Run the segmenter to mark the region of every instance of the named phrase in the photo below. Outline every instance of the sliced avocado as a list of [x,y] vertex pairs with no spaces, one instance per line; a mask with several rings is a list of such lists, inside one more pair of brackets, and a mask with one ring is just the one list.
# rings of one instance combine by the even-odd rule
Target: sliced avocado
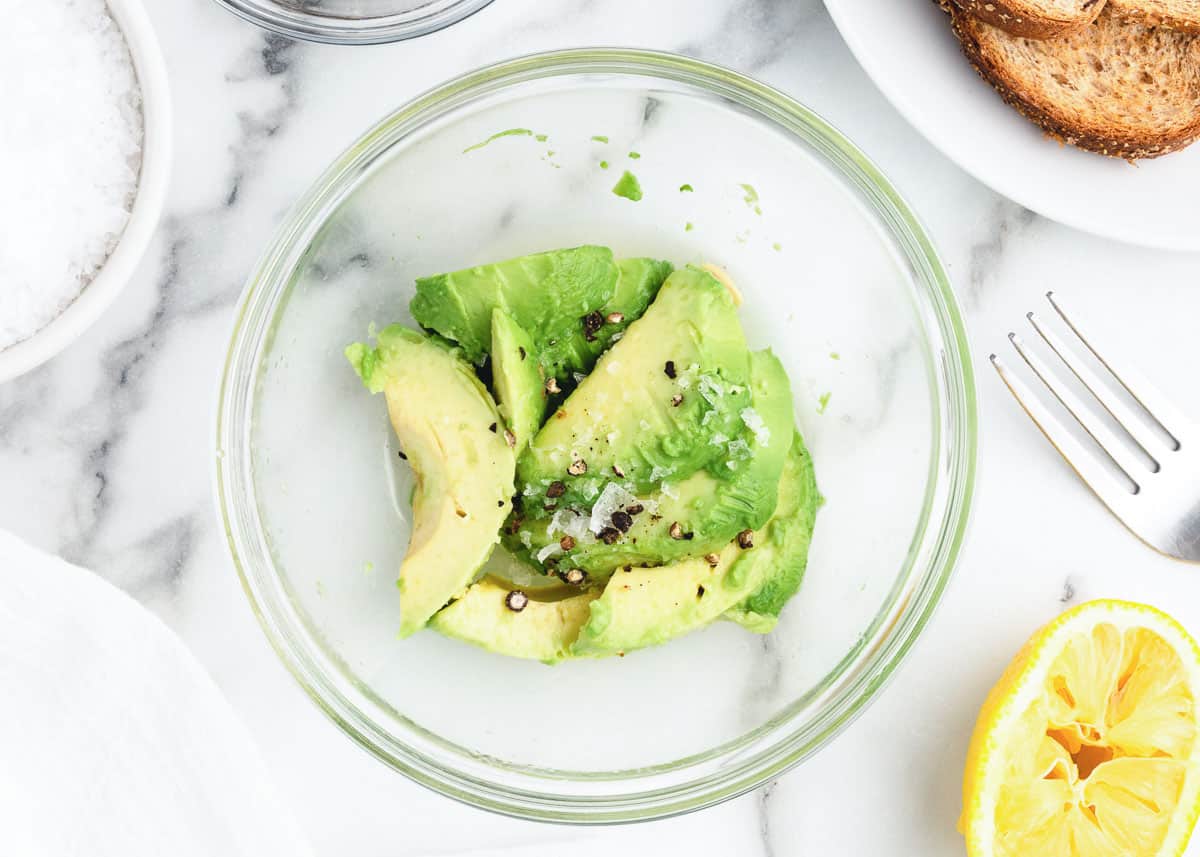
[[578,592],[578,588],[569,585],[556,575],[549,574],[521,559],[501,545],[497,545],[481,570],[480,577],[489,577],[512,589],[519,589],[532,595],[557,597]]
[[798,591],[804,576],[817,513],[824,501],[818,490],[811,457],[800,434],[795,433],[789,457],[796,461],[796,487],[798,495],[790,525],[771,534],[777,545],[777,556],[763,582],[755,592],[735,607],[726,612],[725,617],[737,622],[750,631],[765,634],[774,629],[783,607]]
[[[533,563],[552,561],[583,569],[596,578],[625,565],[659,565],[721,549],[741,530],[760,528],[776,510],[777,488],[794,428],[793,401],[788,377],[780,361],[768,350],[751,354],[750,407],[738,416],[749,433],[744,452],[730,450],[739,441],[733,438],[722,444],[718,476],[702,470],[678,483],[660,483],[657,491],[635,494],[629,482],[615,479],[605,485],[597,498],[577,508],[591,528],[583,528],[580,516],[563,504],[551,515],[532,515],[529,510],[539,508],[525,498],[522,504],[525,516],[517,528],[511,519],[504,540],[509,547]],[[597,537],[597,531],[611,524],[613,511],[624,511],[639,504],[644,509],[631,515],[631,528],[610,541]],[[554,549],[564,532],[575,539],[574,547],[562,556]],[[673,524],[679,524],[678,538],[672,535]]]
[[570,353],[585,355],[585,364],[577,370],[586,373],[590,372],[599,356],[613,344],[614,340],[619,340],[631,323],[643,315],[654,299],[662,285],[674,269],[670,262],[646,258],[626,258],[618,261],[619,275],[612,298],[598,311],[604,323],[598,330],[592,330],[595,324],[586,327],[582,324],[576,327],[567,348]]
[[514,491],[515,456],[498,425],[501,418],[493,399],[457,349],[405,327],[393,325],[380,332],[375,349],[360,343],[347,347],[346,355],[370,391],[385,393],[390,420],[417,479],[413,500],[413,532],[398,576],[401,596],[401,636],[408,636],[423,627],[432,615],[469,584],[492,552]]
[[602,342],[597,355],[608,347],[614,334],[622,331],[644,314],[655,298],[662,285],[674,270],[674,266],[668,261],[639,257],[618,260],[620,274],[613,297],[605,308],[606,313],[620,312],[624,320],[607,325],[597,339]]
[[578,352],[575,334],[582,329],[583,318],[603,307],[612,297],[620,274],[610,249],[593,245],[530,255],[498,263],[418,279],[410,310],[418,323],[458,343],[469,361],[480,365],[491,344],[491,322],[493,309],[502,308],[532,337],[539,358],[549,377],[589,365],[588,355]]
[[805,514],[804,504],[816,500],[807,493],[812,473],[807,474],[804,453],[789,454],[779,483],[777,509],[766,525],[752,534],[752,547],[744,550],[736,541],[715,552],[715,564],[704,557],[691,558],[667,566],[616,571],[606,585],[603,595],[590,605],[590,616],[572,649],[572,655],[595,657],[617,654],[655,645],[705,626],[758,591],[777,565],[795,567],[798,553],[807,551],[811,517]]
[[[752,406],[749,385],[750,357],[733,300],[722,284],[709,273],[690,266],[671,274],[646,312],[629,326],[624,336],[599,358],[594,369],[550,417],[519,462],[518,478],[527,500],[540,509],[551,501],[559,507],[583,508],[597,497],[605,482],[617,477],[636,494],[658,489],[664,480],[681,480],[704,468],[721,481],[731,478],[725,442],[746,437],[748,430],[739,413]],[[555,497],[546,496],[553,484]]]
[[555,663],[567,657],[581,629],[590,616],[589,605],[601,595],[599,591],[575,591],[565,597],[553,598],[530,592],[523,608],[518,612],[508,607],[508,598],[514,588],[489,576],[472,585],[463,596],[436,614],[430,621],[430,627],[448,636],[462,640],[498,654]]
[[515,437],[515,450],[522,451],[541,425],[546,405],[543,380],[538,368],[536,351],[531,337],[504,310],[497,308],[492,313],[491,334],[492,378],[500,413]]

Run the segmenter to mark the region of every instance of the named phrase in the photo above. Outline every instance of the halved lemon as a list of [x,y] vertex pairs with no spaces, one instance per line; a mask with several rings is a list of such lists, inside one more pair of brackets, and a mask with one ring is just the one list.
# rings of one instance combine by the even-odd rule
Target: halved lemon
[[1033,636],[993,688],[979,716],[967,758],[961,826],[971,857],[1161,857],[1183,853],[1200,809],[1200,711],[1200,647],[1176,621],[1152,607],[1119,601],[1092,601],[1064,613]]

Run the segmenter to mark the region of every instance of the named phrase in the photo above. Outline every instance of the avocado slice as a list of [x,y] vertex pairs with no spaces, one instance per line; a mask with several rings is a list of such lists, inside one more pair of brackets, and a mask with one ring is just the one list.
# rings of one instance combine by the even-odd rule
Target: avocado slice
[[[778,498],[777,488],[794,428],[793,400],[789,380],[780,360],[768,350],[751,354],[750,400],[753,405],[738,416],[749,434],[742,454],[735,438],[720,445],[721,459],[716,475],[702,470],[678,483],[660,483],[656,491],[636,493],[626,480],[610,480],[596,498],[575,509],[563,505],[551,515],[531,516],[526,521],[516,512],[506,531],[505,544],[531,562],[581,568],[597,579],[625,565],[659,565],[721,549],[741,530],[759,528],[773,515]],[[596,532],[609,524],[614,513],[641,505],[642,511],[631,515],[632,527],[610,543]],[[564,534],[574,538],[574,546],[562,556],[555,548]],[[523,510],[539,508],[523,497]],[[672,525],[678,523],[680,539],[671,535]]]
[[582,329],[582,318],[604,306],[613,295],[620,272],[610,249],[594,245],[535,254],[497,263],[418,279],[410,310],[418,323],[458,343],[471,363],[481,364],[490,346],[492,311],[501,307],[530,335],[547,375],[559,377],[572,369],[582,369],[590,363],[586,354],[579,353],[575,334]]
[[492,378],[500,413],[515,437],[515,449],[521,451],[541,426],[546,406],[543,380],[537,364],[537,354],[531,337],[503,309],[495,308],[492,313],[491,334]]
[[715,552],[715,565],[704,557],[694,557],[663,567],[641,567],[618,571],[609,579],[602,596],[590,605],[590,615],[571,650],[574,656],[601,657],[655,645],[705,626],[759,591],[776,567],[801,568],[811,533],[812,516],[805,511],[816,502],[815,492],[810,492],[811,474],[802,445],[789,454],[778,486],[778,504],[770,520],[752,535],[753,548],[743,549],[736,541]]
[[567,348],[569,353],[584,355],[584,365],[579,371],[590,372],[599,356],[623,336],[630,324],[643,315],[672,271],[674,266],[669,262],[647,258],[634,257],[618,260],[619,275],[612,297],[599,311],[604,323],[598,330],[589,333],[590,328],[581,324],[576,326]]
[[608,480],[619,478],[636,494],[658,489],[664,480],[681,480],[704,468],[722,481],[732,477],[724,444],[735,439],[745,440],[749,430],[739,414],[752,405],[749,384],[750,356],[732,297],[720,282],[708,272],[689,266],[670,275],[645,313],[628,327],[624,336],[598,359],[595,368],[547,421],[518,463],[518,480],[528,505],[543,509],[548,503],[561,507],[584,508],[594,501]]
[[360,343],[347,347],[346,355],[371,393],[384,392],[392,425],[417,479],[413,500],[413,529],[408,550],[400,568],[401,616],[400,637],[408,636],[423,627],[432,615],[472,581],[498,541],[498,530],[507,515],[514,488],[515,455],[497,424],[502,419],[490,394],[457,349],[403,326],[393,325],[380,332],[375,349]]
[[531,595],[557,597],[578,592],[578,587],[571,586],[556,575],[547,574],[544,570],[533,566],[506,549],[503,544],[496,546],[488,560],[480,571],[480,578],[489,577],[512,589],[519,589]]
[[752,632],[766,634],[774,629],[783,607],[799,590],[806,569],[809,551],[817,513],[824,501],[818,490],[811,457],[800,434],[796,432],[789,455],[796,461],[796,484],[798,498],[790,526],[775,535],[779,541],[778,555],[765,579],[755,592],[735,607],[725,612],[725,618],[735,621]]
[[430,627],[448,636],[462,640],[498,654],[555,664],[567,657],[581,629],[590,616],[589,607],[600,595],[600,591],[574,591],[564,597],[548,597],[540,593],[527,593],[529,599],[520,613],[509,608],[507,600],[514,588],[495,578],[487,577],[471,586],[463,596],[440,611],[430,620]]

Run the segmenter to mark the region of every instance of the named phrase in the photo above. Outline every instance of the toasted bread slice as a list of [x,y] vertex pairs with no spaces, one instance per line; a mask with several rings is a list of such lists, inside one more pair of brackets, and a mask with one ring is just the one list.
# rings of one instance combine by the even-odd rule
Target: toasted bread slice
[[1126,21],[1168,27],[1194,33],[1200,33],[1200,0],[1111,0],[1110,6],[1113,11]]
[[1011,34],[1027,38],[1044,39],[1063,35],[1082,29],[1094,21],[1105,5],[1105,0],[952,0],[963,10],[992,25],[1000,28]]
[[1128,160],[1157,157],[1185,147],[1200,136],[1200,37],[1168,29],[1123,22],[1118,15],[1106,10],[1094,24],[1079,32],[1047,41],[1015,37],[960,10],[952,10],[953,27],[970,62],[1010,105],[1058,139],[1091,151]]

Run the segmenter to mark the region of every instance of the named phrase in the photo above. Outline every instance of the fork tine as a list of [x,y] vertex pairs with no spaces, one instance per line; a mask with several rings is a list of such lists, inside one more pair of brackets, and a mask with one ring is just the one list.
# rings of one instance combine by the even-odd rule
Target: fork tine
[[[1149,431],[1143,418],[1114,394],[1110,385],[1103,382],[1098,375],[1081,361],[1075,352],[1071,349],[1052,331],[1044,327],[1035,313],[1029,312],[1026,317],[1041,337],[1144,452],[1154,461],[1153,472],[1160,470],[1160,463],[1152,450],[1161,449],[1164,444]],[[1082,424],[1080,412],[1070,405],[1066,405]],[[1120,444],[1114,436],[1113,442]]]
[[1119,517],[1124,518],[1134,496],[1126,491],[1103,466],[1092,452],[1084,448],[1072,435],[1060,419],[1045,408],[1024,382],[1010,372],[1006,365],[993,353],[989,359],[1016,400],[1068,464],[1110,510]]
[[1042,382],[1124,474],[1140,488],[1141,482],[1139,475],[1147,474],[1148,467],[1133,456],[1121,439],[1099,420],[1090,416],[1086,406],[1077,395],[1062,383],[1052,370],[1035,355],[1026,349],[1023,341],[1016,334],[1010,333],[1009,338],[1019,355]]
[[1086,335],[1067,315],[1058,297],[1052,291],[1047,293],[1047,298],[1062,319],[1091,352],[1122,385],[1171,436],[1176,441],[1173,450],[1179,450],[1181,439],[1192,422],[1140,373],[1128,366],[1119,369],[1102,356]]

